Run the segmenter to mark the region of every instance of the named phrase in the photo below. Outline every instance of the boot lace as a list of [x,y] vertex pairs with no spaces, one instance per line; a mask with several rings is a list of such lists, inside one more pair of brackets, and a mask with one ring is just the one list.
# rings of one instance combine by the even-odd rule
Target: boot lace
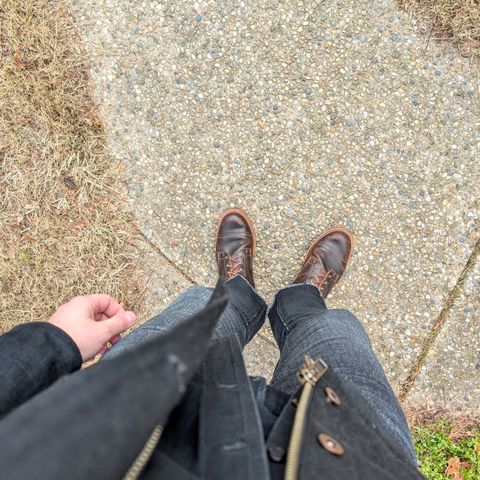
[[336,279],[338,275],[334,270],[330,270],[324,274],[314,274],[313,276],[315,281],[315,285],[321,290],[329,284],[329,282]]
[[231,278],[241,273],[242,271],[242,263],[239,259],[239,258],[235,256],[231,256],[227,254],[228,262],[228,270],[227,274],[229,278]]

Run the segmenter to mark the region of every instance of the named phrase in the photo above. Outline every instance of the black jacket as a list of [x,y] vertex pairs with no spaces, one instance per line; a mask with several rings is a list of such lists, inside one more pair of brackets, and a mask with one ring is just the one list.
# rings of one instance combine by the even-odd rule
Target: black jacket
[[[298,479],[406,479],[423,478],[416,468],[375,428],[374,417],[359,396],[352,396],[333,371],[327,370],[311,389],[311,396],[300,399],[302,390],[286,402],[266,440],[253,393],[255,382],[249,382],[236,336],[211,343],[210,336],[228,300],[225,290],[219,285],[205,309],[170,331],[118,356],[74,373],[81,365],[80,353],[71,339],[59,329],[46,323],[35,323],[19,326],[0,337],[0,470],[0,480],[104,479],[134,478],[188,480],[199,479],[259,480],[284,477],[286,460],[282,452],[288,452],[293,420],[305,403],[306,419],[299,438]],[[336,393],[336,397],[325,395],[327,386]]]

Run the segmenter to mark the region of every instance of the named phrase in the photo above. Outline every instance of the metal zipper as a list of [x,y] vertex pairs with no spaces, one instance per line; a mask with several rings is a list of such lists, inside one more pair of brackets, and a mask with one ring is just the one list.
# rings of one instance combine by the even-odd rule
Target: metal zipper
[[321,358],[314,361],[310,356],[305,356],[305,361],[297,374],[298,379],[303,385],[303,387],[297,408],[292,429],[287,456],[284,480],[296,480],[297,476],[299,461],[301,444],[309,401],[315,385],[328,369],[327,365]]
[[147,463],[150,458],[160,439],[163,430],[162,426],[159,425],[155,427],[143,448],[123,478],[123,480],[136,480]]

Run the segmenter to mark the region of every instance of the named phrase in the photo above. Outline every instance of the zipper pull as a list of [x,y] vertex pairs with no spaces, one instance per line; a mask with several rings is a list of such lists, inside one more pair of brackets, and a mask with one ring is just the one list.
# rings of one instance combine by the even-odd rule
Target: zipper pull
[[310,356],[306,355],[303,365],[300,368],[297,374],[297,377],[302,385],[308,383],[313,386],[317,383],[320,378],[325,374],[328,369],[328,365],[319,357],[315,362]]

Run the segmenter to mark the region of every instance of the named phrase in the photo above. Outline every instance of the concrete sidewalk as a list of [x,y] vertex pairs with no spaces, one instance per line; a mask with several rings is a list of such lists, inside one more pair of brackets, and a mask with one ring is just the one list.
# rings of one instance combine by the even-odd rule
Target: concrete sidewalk
[[[440,334],[431,352],[422,352],[422,347],[479,239],[480,145],[480,98],[477,72],[452,47],[428,41],[390,1],[253,2],[86,0],[82,2],[66,0],[92,63],[92,75],[114,159],[125,165],[129,194],[139,227],[157,250],[158,273],[149,285],[151,312],[163,308],[163,299],[172,297],[171,277],[176,275],[178,292],[191,282],[213,284],[215,277],[213,238],[216,220],[223,209],[234,206],[247,210],[257,226],[259,242],[255,271],[260,292],[270,301],[275,290],[291,281],[310,241],[325,228],[340,224],[352,230],[357,241],[353,258],[341,283],[329,300],[329,306],[349,308],[364,322],[384,368],[398,392],[419,357],[427,355],[420,386],[414,386],[412,399],[424,402],[437,397],[436,381],[456,383],[457,369],[474,379],[478,376],[479,337],[455,340],[465,347],[454,346],[457,357],[447,378],[439,371],[437,359],[446,348]],[[248,351],[247,362],[253,372],[269,373],[278,355],[267,327]],[[473,387],[451,388],[441,402],[467,410],[480,403],[480,391]],[[468,298],[473,300],[468,325],[479,334],[478,282],[468,280]],[[448,338],[460,331],[456,314],[447,317]]]

